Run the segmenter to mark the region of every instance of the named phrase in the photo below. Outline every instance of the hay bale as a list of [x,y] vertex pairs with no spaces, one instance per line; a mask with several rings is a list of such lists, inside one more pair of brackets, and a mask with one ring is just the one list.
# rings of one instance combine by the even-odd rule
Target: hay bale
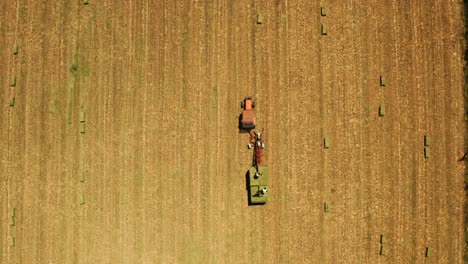
[[379,106],[379,116],[384,116],[385,114],[385,106],[381,105],[383,106]]
[[80,205],[84,205],[85,203],[85,199],[84,194],[81,194],[79,200]]
[[15,218],[12,216],[10,216],[9,219],[9,225],[11,226],[15,226]]
[[324,148],[330,148],[331,146],[331,141],[329,137],[327,135],[324,139]]
[[323,35],[327,35],[328,33],[328,29],[327,25],[322,23],[321,26],[321,34]]
[[80,182],[85,182],[85,177],[84,172],[81,172],[80,177]]
[[85,111],[80,111],[79,115],[79,119],[80,123],[84,123],[85,121]]
[[10,96],[9,102],[9,106],[12,107],[15,105],[15,97],[14,96]]
[[384,87],[385,85],[386,87],[386,82],[384,76],[381,75],[380,78],[380,86]]
[[428,247],[426,247],[425,255],[426,257],[430,257],[432,253],[432,248]]
[[14,207],[10,209],[9,216],[11,217],[15,217],[15,211],[16,211]]
[[15,43],[13,46],[13,53],[14,55],[18,54],[18,50],[19,50],[18,44]]
[[380,236],[380,242],[381,244],[385,244],[386,243],[386,239],[384,235],[382,233]]
[[331,206],[329,202],[325,202],[324,205],[324,212],[330,212],[331,208]]
[[90,4],[89,3],[89,0],[83,0],[83,4],[86,5]]
[[80,129],[80,133],[84,134],[85,132],[85,123],[80,123],[80,124],[79,127],[80,125],[79,131]]
[[387,253],[387,251],[385,247],[383,246],[385,245],[381,245],[379,254],[382,255],[386,255]]
[[15,245],[15,237],[11,236],[9,238],[9,246],[10,246],[14,247]]
[[431,158],[430,157],[430,151],[429,147],[425,147],[424,150],[424,155],[425,159]]
[[257,19],[257,24],[263,24],[263,16],[260,14],[258,14]]
[[425,135],[424,138],[424,146],[430,146],[430,137],[427,135]]
[[15,87],[16,85],[16,77],[17,76],[13,75],[10,81],[10,86]]
[[326,6],[322,6],[321,9],[321,16],[326,16],[327,15],[327,11]]

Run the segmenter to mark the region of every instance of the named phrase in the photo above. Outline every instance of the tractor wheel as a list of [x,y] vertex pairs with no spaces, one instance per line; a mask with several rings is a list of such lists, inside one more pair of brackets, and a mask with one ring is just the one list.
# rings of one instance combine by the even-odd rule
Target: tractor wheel
[[245,106],[245,105],[244,101],[241,101],[241,108],[244,108]]

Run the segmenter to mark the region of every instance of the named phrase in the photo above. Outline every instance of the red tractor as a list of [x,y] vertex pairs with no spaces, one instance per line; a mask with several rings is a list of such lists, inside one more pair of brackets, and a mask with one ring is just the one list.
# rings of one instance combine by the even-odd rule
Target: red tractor
[[241,102],[241,108],[243,108],[242,113],[239,119],[240,119],[239,126],[241,130],[250,130],[255,128],[255,114],[254,110],[255,106],[255,102],[253,101],[252,97],[248,96]]

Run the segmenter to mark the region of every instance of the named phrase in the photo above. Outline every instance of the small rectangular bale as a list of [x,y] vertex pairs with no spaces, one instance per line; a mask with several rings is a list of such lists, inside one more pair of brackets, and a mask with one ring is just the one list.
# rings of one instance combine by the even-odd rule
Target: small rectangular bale
[[80,123],[79,127],[80,126],[79,130],[80,128],[80,133],[84,134],[85,132],[85,123]]
[[84,123],[85,121],[85,111],[80,111],[79,115],[79,119],[80,123]]
[[425,255],[426,257],[430,257],[432,253],[432,248],[428,247],[426,247]]
[[327,25],[322,23],[321,26],[321,34],[323,35],[327,35],[328,33],[328,29]]
[[80,205],[86,204],[85,203],[85,199],[84,194],[81,194],[79,200]]
[[324,212],[330,212],[331,208],[331,206],[329,202],[325,202],[324,205]]
[[16,77],[17,76],[13,75],[10,81],[10,86],[15,87],[16,85]]
[[15,105],[15,97],[14,96],[10,96],[9,102],[9,106],[12,107]]
[[384,76],[381,75],[380,78],[380,86],[383,86],[381,87],[386,86],[386,84]]
[[331,141],[329,137],[327,135],[324,139],[324,148],[330,148],[331,146]]
[[387,251],[385,247],[383,246],[385,245],[381,245],[379,254],[382,255],[386,255],[387,253]]
[[258,13],[257,20],[257,24],[263,24],[263,15],[259,14]]
[[322,6],[321,9],[321,16],[326,16],[327,15],[327,11],[326,6]]
[[424,150],[424,155],[425,159],[431,158],[430,157],[430,151],[429,147],[425,147]]
[[9,219],[9,225],[11,226],[15,226],[15,218],[12,216],[10,216]]
[[424,138],[424,146],[430,146],[430,137],[427,135],[425,135]]
[[383,106],[379,106],[379,116],[384,116],[385,114],[385,106],[381,105]]
[[14,55],[18,54],[18,48],[19,50],[18,44],[15,43],[13,46],[13,53]]
[[386,243],[386,239],[384,235],[382,233],[380,236],[380,242],[381,244],[385,244]]
[[85,5],[89,4],[89,0],[83,0],[83,4]]
[[11,247],[15,246],[15,237],[11,236],[9,238],[9,246],[13,246]]
[[80,182],[85,182],[85,177],[84,172],[81,172],[80,177]]
[[10,209],[9,216],[11,217],[15,217],[15,213],[16,209],[14,207]]

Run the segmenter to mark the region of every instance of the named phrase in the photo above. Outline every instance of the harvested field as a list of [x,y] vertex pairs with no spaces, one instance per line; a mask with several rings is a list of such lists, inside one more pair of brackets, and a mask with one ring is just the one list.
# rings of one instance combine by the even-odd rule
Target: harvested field
[[[207,1],[92,0],[60,1],[13,0],[0,2],[0,159],[1,190],[0,263],[250,263],[256,259],[268,263],[463,263],[464,244],[465,163],[458,161],[465,153],[464,84],[463,66],[464,42],[463,2],[442,0],[424,1],[391,0],[333,1],[302,0],[250,1],[243,0]],[[248,136],[237,129],[241,100],[249,94],[256,99],[257,128],[265,129],[264,163],[269,166],[269,202],[262,206],[248,206],[245,175],[252,162],[252,151],[247,149]],[[385,115],[379,116],[379,107],[385,105]],[[430,135],[430,146],[425,146],[425,135]],[[425,147],[430,149],[430,158],[425,159]],[[327,25],[327,35],[323,35],[321,24]],[[332,143],[325,149],[324,137]],[[326,6],[326,16],[322,15],[321,6]]]

